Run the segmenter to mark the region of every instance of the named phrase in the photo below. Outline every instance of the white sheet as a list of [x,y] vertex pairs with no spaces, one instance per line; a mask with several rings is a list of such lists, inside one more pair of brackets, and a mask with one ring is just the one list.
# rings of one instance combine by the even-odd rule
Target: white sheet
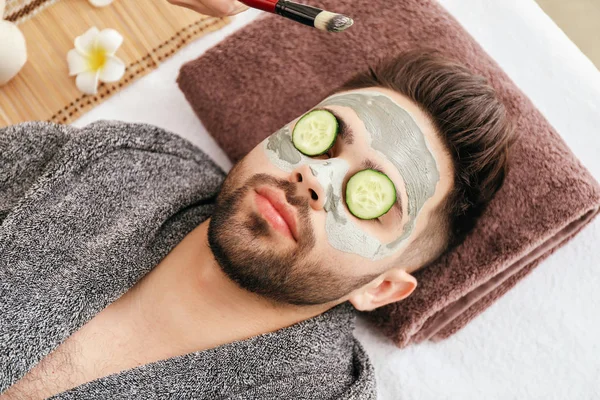
[[[438,344],[428,343],[400,350],[361,321],[355,334],[364,344],[376,368],[380,400],[495,399],[594,399],[600,392],[600,274],[597,268],[600,264],[600,219],[597,219],[566,246],[556,252],[528,277],[455,336]],[[533,0],[441,0],[442,4],[454,15],[534,102],[596,178],[600,179],[600,74],[594,66],[541,10]],[[179,133],[209,153],[226,170],[231,165],[199,122],[175,84],[178,69],[184,62],[197,57],[214,44],[255,17],[258,13],[251,11],[237,17],[231,26],[191,43],[154,71],[80,118],[74,125],[81,126],[99,119],[116,119],[151,123]]]

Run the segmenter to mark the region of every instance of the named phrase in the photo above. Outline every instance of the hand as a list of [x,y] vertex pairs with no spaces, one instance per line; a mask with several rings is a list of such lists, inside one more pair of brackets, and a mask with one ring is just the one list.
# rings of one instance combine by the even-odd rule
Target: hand
[[232,0],[167,0],[169,3],[191,9],[201,14],[219,17],[235,15],[248,9],[248,7],[238,1]]

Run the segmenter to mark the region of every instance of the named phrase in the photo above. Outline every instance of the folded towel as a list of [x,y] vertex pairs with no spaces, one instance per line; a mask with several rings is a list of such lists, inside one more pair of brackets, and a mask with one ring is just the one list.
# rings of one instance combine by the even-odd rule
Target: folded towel
[[268,16],[239,31],[200,58],[183,66],[178,81],[181,89],[208,130],[233,161],[237,161],[268,135],[316,104],[353,75],[379,60],[407,50],[422,47],[434,48],[487,78],[505,104],[519,136],[513,151],[510,171],[503,186],[464,243],[429,266],[415,273],[420,285],[409,298],[365,314],[400,347],[427,339],[438,340],[449,336],[461,328],[517,283],[545,258],[566,242],[596,216],[600,207],[600,186],[530,101],[458,23],[453,17],[433,0],[321,0],[310,3],[354,17],[356,25],[341,34],[322,33],[274,16]]

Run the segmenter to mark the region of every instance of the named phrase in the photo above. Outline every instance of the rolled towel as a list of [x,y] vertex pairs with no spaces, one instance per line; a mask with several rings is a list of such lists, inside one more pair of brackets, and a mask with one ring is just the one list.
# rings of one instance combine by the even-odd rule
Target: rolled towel
[[485,76],[506,106],[520,138],[512,150],[511,168],[504,184],[472,232],[462,244],[427,267],[415,273],[419,285],[413,294],[402,302],[389,305],[365,314],[400,347],[427,339],[438,340],[449,336],[461,328],[512,287],[544,259],[571,238],[597,214],[600,207],[600,186],[530,101],[452,16],[433,0],[323,0],[310,3],[354,17],[356,25],[342,34],[330,34],[308,29],[277,17],[267,17],[257,21],[233,35],[198,59],[183,65],[177,82],[198,116],[217,142],[235,163],[258,143],[277,129],[315,105],[348,79],[377,61],[419,47],[433,48],[462,63],[475,73]]

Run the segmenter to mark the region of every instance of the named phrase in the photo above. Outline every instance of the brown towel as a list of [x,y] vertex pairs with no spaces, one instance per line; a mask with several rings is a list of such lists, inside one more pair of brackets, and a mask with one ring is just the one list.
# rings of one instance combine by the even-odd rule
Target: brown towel
[[241,30],[197,60],[189,62],[182,68],[178,81],[181,89],[208,130],[233,161],[237,161],[269,134],[321,101],[327,94],[353,75],[378,60],[406,50],[421,47],[436,48],[448,56],[460,61],[473,71],[488,78],[507,107],[519,134],[519,140],[513,151],[512,167],[505,184],[471,234],[463,244],[428,267],[416,273],[419,285],[416,291],[404,301],[367,313],[373,322],[400,347],[427,339],[439,340],[453,334],[511,288],[545,258],[571,238],[598,213],[600,205],[600,186],[569,149],[541,114],[500,68],[443,8],[432,0],[321,0],[310,3],[355,17],[355,26],[340,34],[323,33],[275,16],[269,16]]

